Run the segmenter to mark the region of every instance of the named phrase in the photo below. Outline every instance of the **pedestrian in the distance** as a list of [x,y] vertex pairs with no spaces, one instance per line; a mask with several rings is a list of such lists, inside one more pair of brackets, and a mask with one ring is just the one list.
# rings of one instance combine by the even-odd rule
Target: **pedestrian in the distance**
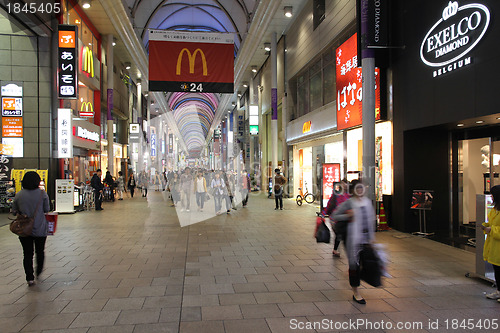
[[119,196],[118,200],[123,200],[123,192],[125,191],[125,187],[123,174],[122,171],[119,171],[118,174],[119,176],[117,180],[117,191]]
[[26,237],[19,237],[23,250],[24,257],[23,262],[24,269],[28,286],[33,286],[35,282],[33,263],[34,250],[36,253],[36,276],[39,277],[43,270],[44,264],[44,252],[48,229],[48,224],[44,214],[50,210],[49,198],[46,192],[39,188],[41,178],[35,171],[29,171],[24,176],[22,180],[22,190],[15,195],[11,211],[15,214],[24,214],[30,217],[34,217],[34,222],[31,235]]
[[95,210],[98,211],[103,210],[101,206],[102,204],[103,195],[103,191],[104,187],[101,181],[102,172],[101,169],[98,169],[91,179],[91,188],[92,186],[94,190],[95,204]]
[[127,186],[130,191],[131,197],[132,199],[134,195],[134,193],[135,187],[137,186],[135,178],[133,173],[132,172],[128,180]]
[[275,204],[275,210],[279,210],[277,209],[283,210],[283,187],[286,183],[287,181],[285,177],[280,174],[280,169],[276,167],[275,172],[274,184]]

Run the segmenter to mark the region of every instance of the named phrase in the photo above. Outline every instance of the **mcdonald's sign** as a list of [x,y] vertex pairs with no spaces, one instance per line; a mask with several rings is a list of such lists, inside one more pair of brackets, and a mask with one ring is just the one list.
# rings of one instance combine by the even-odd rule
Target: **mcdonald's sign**
[[303,123],[303,128],[302,130],[303,134],[307,133],[311,131],[311,123],[312,125],[311,121],[310,121]]
[[92,51],[88,46],[84,46],[82,49],[81,56],[82,65],[81,66],[82,71],[87,73],[90,77],[94,77],[94,68],[93,55]]
[[234,38],[232,34],[222,33],[187,32],[155,30],[149,30],[149,87],[151,91],[222,93],[232,93],[234,88]]
[[82,102],[81,105],[80,113],[80,117],[90,117],[90,118],[94,117],[94,115],[93,106],[91,102]]
[[207,76],[208,74],[207,67],[206,58],[202,50],[198,48],[195,50],[193,54],[186,48],[183,48],[179,54],[177,62],[176,71],[176,75],[181,75],[181,66],[183,58],[184,53],[186,52],[188,57],[189,63],[189,73],[194,74],[195,60],[198,53],[201,55],[202,64],[203,76]]

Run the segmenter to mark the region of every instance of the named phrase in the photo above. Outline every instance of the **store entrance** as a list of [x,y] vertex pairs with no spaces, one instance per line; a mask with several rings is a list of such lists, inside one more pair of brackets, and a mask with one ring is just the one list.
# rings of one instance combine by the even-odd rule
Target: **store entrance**
[[[454,233],[456,237],[453,237],[459,246],[466,249],[475,247],[476,211],[476,195],[481,194],[488,194],[491,187],[495,185],[500,185],[498,176],[500,169],[499,161],[500,159],[500,142],[496,138],[486,137],[458,141],[458,229]],[[490,168],[493,170],[494,178],[490,178]]]

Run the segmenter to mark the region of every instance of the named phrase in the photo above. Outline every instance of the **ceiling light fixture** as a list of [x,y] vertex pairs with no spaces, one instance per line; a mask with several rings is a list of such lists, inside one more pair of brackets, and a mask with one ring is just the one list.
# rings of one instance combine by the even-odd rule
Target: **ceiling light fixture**
[[236,105],[236,103],[234,102],[232,102],[232,107],[235,107]]
[[465,125],[463,123],[459,123],[458,125],[457,123],[457,127],[462,127]]
[[118,39],[114,38],[113,39],[112,45],[115,46],[116,46],[117,40]]
[[123,65],[125,65],[125,67],[127,70],[131,68],[131,63],[129,62],[127,62]]
[[481,124],[485,122],[481,120],[479,120],[475,122],[478,124]]
[[257,66],[252,66],[251,69],[253,73],[256,73],[257,71]]
[[289,18],[293,16],[293,7],[291,6],[285,6],[284,9],[284,15]]
[[83,0],[82,3],[82,8],[87,9],[91,7],[91,0]]
[[267,52],[271,51],[271,47],[270,43],[264,43],[264,48],[266,52],[267,50]]
[[246,88],[248,87],[248,81],[247,83],[246,81],[242,83],[243,87]]

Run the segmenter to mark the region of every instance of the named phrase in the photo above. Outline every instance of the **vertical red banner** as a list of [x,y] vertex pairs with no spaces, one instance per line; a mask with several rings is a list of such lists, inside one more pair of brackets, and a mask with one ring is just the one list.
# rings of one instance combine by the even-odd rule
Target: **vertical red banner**
[[[339,47],[336,51],[336,81],[337,103],[337,129],[339,130],[357,126],[362,124],[362,71],[360,59],[357,58],[357,34],[355,34]],[[377,67],[375,70],[375,79],[376,85],[375,89],[376,99],[375,104],[376,120],[380,120],[380,71]]]
[[340,163],[324,163],[323,166],[323,207],[326,207],[328,202],[332,195],[335,183],[340,182]]

